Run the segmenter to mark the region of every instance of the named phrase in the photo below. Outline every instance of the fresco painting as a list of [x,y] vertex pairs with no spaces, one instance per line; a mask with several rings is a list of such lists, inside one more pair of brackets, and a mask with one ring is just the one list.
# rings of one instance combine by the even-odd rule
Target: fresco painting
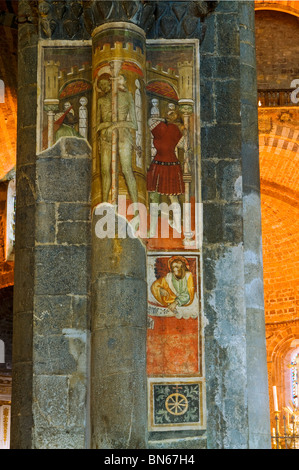
[[121,25],[106,29],[104,25],[96,30],[93,40],[93,67],[94,97],[92,115],[93,137],[93,206],[102,203],[109,203],[117,206],[119,196],[125,196],[127,200],[127,205],[141,203],[146,205],[146,173],[144,152],[145,140],[146,99],[145,94],[145,69],[146,57],[144,32],[131,24],[130,41],[126,30]]
[[[197,136],[199,124],[195,118],[199,105],[199,98],[197,92],[197,78],[194,65],[196,63],[197,51],[196,43],[186,41],[152,41],[147,46],[147,83],[146,87],[148,100],[147,167],[147,186],[149,206],[158,205],[162,206],[157,218],[151,220],[148,235],[147,250],[172,249],[196,249],[199,245],[199,234],[195,231],[196,222],[199,216],[195,202],[198,185],[197,155],[199,151]],[[169,236],[165,236],[161,228],[165,216],[169,222],[170,227]],[[163,211],[163,207],[172,207],[171,211]]]
[[39,133],[37,141],[37,149],[38,153],[51,147],[58,141],[60,137],[71,137],[84,138],[90,142],[91,135],[90,128],[92,89],[92,70],[90,46],[63,45],[59,40],[55,46],[52,41],[51,47],[40,47],[40,62],[42,66],[40,74],[40,83],[45,84],[42,88],[40,96],[38,124]]
[[126,197],[126,208],[133,204],[135,210],[126,216],[128,221],[140,213],[140,205],[146,208],[146,231],[138,234],[147,251],[148,315],[147,358],[149,431],[165,431],[171,429],[203,429],[205,425],[203,334],[201,291],[200,175],[198,170],[200,157],[199,88],[198,41],[147,41],[136,26],[130,25],[130,41],[122,26],[107,31],[104,26],[98,28],[91,44],[79,48],[74,44],[59,44],[55,47],[42,47],[40,54],[42,83],[39,118],[39,152],[54,145],[62,136],[88,140],[92,149],[92,209],[103,203],[111,205],[120,211],[119,196]]
[[[198,77],[195,73],[198,50],[195,43],[168,41],[152,41],[147,47],[147,79],[148,113],[147,170],[147,186],[149,206],[153,203],[160,206],[157,219],[150,225],[147,242],[148,255],[147,260],[148,306],[147,362],[148,386],[148,427],[150,432],[159,431],[204,429],[205,423],[204,378],[203,359],[203,326],[201,292],[201,268],[200,233],[196,233],[195,227],[200,227],[198,208],[200,201],[200,181],[197,170],[197,163],[200,157],[200,146],[198,140],[199,123],[193,118],[199,111]],[[169,218],[169,210],[162,211],[172,206],[169,236],[165,238],[162,228],[164,220]]]
[[168,379],[153,380],[149,379],[148,384],[148,393],[150,404],[148,412],[148,417],[149,427],[151,431],[158,431],[191,430],[203,427],[204,423],[203,403],[204,399],[203,386],[202,381],[194,379],[176,379],[166,378]]
[[[151,384],[159,384],[161,379],[170,378],[175,388],[176,378],[181,381],[185,378],[202,381],[203,375],[203,354],[202,333],[200,256],[192,252],[181,253],[161,252],[148,254],[148,274],[147,278],[148,286],[148,324],[147,347],[147,373]],[[161,400],[155,401],[155,386],[149,396],[151,410],[157,411],[157,407],[161,405],[160,413],[170,413],[166,406],[166,402]],[[187,426],[186,416],[181,415],[176,418],[176,424],[183,423]],[[200,409],[200,394],[197,398],[198,414]],[[159,422],[155,422],[155,429],[159,426]],[[200,415],[200,422],[204,417]],[[192,406],[194,409],[194,396]],[[190,423],[193,428],[194,423]],[[162,425],[161,430],[165,429]]]

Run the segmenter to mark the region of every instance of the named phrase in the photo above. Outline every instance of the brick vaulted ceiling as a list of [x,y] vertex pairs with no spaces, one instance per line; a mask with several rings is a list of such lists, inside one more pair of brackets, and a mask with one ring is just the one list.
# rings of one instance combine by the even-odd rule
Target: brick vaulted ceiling
[[[290,362],[291,354],[295,354],[294,344],[299,338],[299,175],[299,147],[298,143],[299,129],[299,121],[274,124],[269,134],[260,133],[260,159],[262,230],[263,252],[264,288],[266,331],[266,338],[269,381],[270,406],[273,412],[272,386],[277,385],[280,408],[291,399],[290,377],[291,373],[287,366]],[[274,426],[274,413],[272,413],[272,423]],[[277,113],[273,109],[273,120]]]
[[274,323],[297,318],[299,303],[299,152],[298,140],[299,130],[289,124],[288,126],[282,125],[274,125],[269,135],[260,134],[260,160],[263,247],[264,267],[265,301],[266,322]]
[[[291,357],[299,351],[299,193],[299,105],[286,107],[259,108],[259,132],[262,229],[266,336],[271,416],[271,426],[275,426],[272,392],[272,386],[277,385],[279,410],[291,402],[291,372],[289,368]],[[298,60],[292,60],[297,53],[296,42],[299,32],[299,1],[256,1],[256,38],[258,85],[260,90],[271,90],[290,87],[291,82],[298,77]]]
[[[299,111],[297,107],[285,108],[259,109],[260,147],[260,169],[263,248],[264,282],[266,325],[272,329],[287,322],[293,326],[299,322],[299,203]],[[256,1],[257,18],[256,25],[256,36],[258,87],[263,89],[267,78],[266,89],[278,89],[281,82],[290,84],[293,79],[297,78],[297,65],[288,66],[288,48],[284,48],[285,43],[284,39],[290,35],[298,37],[299,23],[295,21],[295,17],[299,15],[299,1]],[[275,24],[275,36],[267,37],[272,33],[270,24]],[[267,47],[267,41],[271,42],[273,48]],[[281,79],[286,76],[285,82]]]
[[258,10],[270,10],[279,11],[292,14],[298,16],[299,16],[299,1],[297,0],[288,1],[288,0],[269,1],[265,0],[255,0],[255,9]]

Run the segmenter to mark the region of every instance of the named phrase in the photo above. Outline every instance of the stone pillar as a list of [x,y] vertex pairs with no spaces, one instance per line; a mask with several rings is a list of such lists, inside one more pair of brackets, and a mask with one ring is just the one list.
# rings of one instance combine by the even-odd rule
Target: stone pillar
[[268,382],[266,350],[264,304],[261,218],[260,185],[258,137],[257,83],[256,76],[255,42],[254,1],[240,2],[240,22],[241,90],[242,142],[243,209],[244,255],[245,281],[245,291],[247,342],[247,370],[248,392],[248,406],[249,448],[271,448]]
[[244,294],[243,214],[242,173],[242,141],[240,109],[240,95],[241,91],[240,72],[239,1],[219,2],[214,15],[206,20],[207,32],[201,47],[201,155],[203,210],[203,276],[204,310],[207,322],[205,329],[205,353],[207,396],[207,448],[244,449],[248,447],[246,336],[246,312]]
[[264,324],[259,186],[257,124],[256,75],[254,59],[254,2],[219,2],[214,15],[206,20],[207,31],[201,47],[201,81],[202,169],[204,229],[203,253],[204,307],[208,323],[205,329],[205,341],[208,419],[207,424],[207,440],[209,448],[263,448],[269,445],[270,433],[269,429]]
[[[19,26],[18,73],[18,114],[16,180],[17,193],[16,202],[16,228],[13,315],[13,362],[12,373],[11,448],[28,449],[32,447],[33,421],[32,411],[33,399],[33,356],[32,343],[33,329],[32,325],[34,298],[34,239],[35,229],[33,225],[36,212],[34,196],[36,192],[35,176],[36,170],[36,129],[37,109],[31,104],[37,102],[37,27],[33,24],[25,23]],[[31,12],[26,2],[20,0],[18,8],[19,15],[25,15]],[[26,331],[26,337],[22,336]]]
[[[29,20],[19,25],[19,75],[16,246],[13,353],[12,448],[147,448],[146,357],[146,321],[147,307],[146,250],[141,240],[130,236],[125,206],[116,206],[119,196],[126,196],[128,202],[146,202],[146,194],[142,131],[145,127],[145,116],[133,114],[143,109],[145,62],[145,29],[148,39],[199,39],[201,63],[201,157],[198,165],[202,180],[203,222],[202,270],[203,308],[206,321],[204,329],[207,423],[207,448],[241,448],[268,447],[268,418],[263,320],[257,137],[257,116],[255,111],[253,44],[253,2],[117,2],[39,2],[39,9],[31,10],[32,2],[20,0],[20,17]],[[89,40],[93,31],[93,68],[92,163],[88,141],[74,136],[63,137],[36,155],[36,142],[42,139],[36,128],[38,115],[36,105],[41,92],[37,83],[39,39],[56,40]],[[105,207],[113,221],[112,236],[101,237],[99,221]],[[190,435],[183,433],[174,445],[165,437],[150,444],[159,447],[191,445]],[[90,188],[91,192],[92,219],[90,236]],[[90,365],[89,369],[89,328],[91,324]],[[31,14],[40,14],[36,21],[31,22]],[[113,169],[113,183],[106,185]]]
[[[130,202],[145,201],[145,160],[140,168],[136,164],[136,122],[134,93],[138,79],[138,89],[144,93],[145,39],[141,29],[128,23],[113,23],[97,27],[93,34],[93,70],[94,86],[93,109],[93,172],[92,195],[92,277],[91,294],[92,298],[91,329],[91,389],[90,393],[91,411],[91,448],[146,448],[146,322],[147,300],[146,269],[146,249],[138,238],[130,238],[128,234],[121,239],[119,225],[128,225],[123,216],[115,215],[119,195],[125,196]],[[112,219],[116,221],[115,234],[102,239],[97,226],[103,201]],[[138,197],[134,201],[134,186],[138,192]]]

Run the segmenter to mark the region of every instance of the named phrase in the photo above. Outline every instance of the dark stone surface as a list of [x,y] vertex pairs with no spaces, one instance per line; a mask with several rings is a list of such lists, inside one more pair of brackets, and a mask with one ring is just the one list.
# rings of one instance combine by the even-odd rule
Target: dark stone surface
[[147,295],[147,284],[145,280],[141,280],[130,278],[123,276],[109,275],[98,278],[93,287],[94,294],[92,299],[93,311],[93,330],[104,328],[129,327],[146,328],[147,320],[146,312],[139,312],[138,310],[143,303]]
[[84,246],[62,246],[56,245],[54,246],[46,246],[42,247],[38,246],[36,249],[35,261],[38,268],[38,275],[36,276],[35,291],[37,295],[51,295],[72,294],[85,295],[88,289],[89,278],[87,262],[89,259],[89,250]]
[[0,372],[7,372],[11,375],[12,361],[12,346],[13,324],[13,285],[5,288],[0,289],[0,340],[4,342],[4,363],[0,362]]
[[89,200],[90,193],[90,189],[87,184],[82,184],[83,181],[86,182],[90,180],[90,172],[89,159],[87,158],[73,159],[59,158],[43,158],[37,162],[38,197],[38,201],[51,202],[85,202]]
[[124,239],[114,238],[108,238],[99,239],[96,234],[96,225],[101,216],[94,215],[92,223],[92,238],[93,260],[99,260],[94,263],[92,269],[92,276],[95,281],[99,274],[115,274],[144,280],[146,275],[146,266],[144,261],[145,249],[139,239],[133,239],[128,236]]
[[[44,244],[50,244],[55,242],[56,230],[55,212],[56,212],[55,204],[41,203],[36,206],[37,218],[40,222],[36,226],[35,234],[36,242]],[[31,221],[32,224],[32,218]]]
[[207,126],[202,128],[201,139],[202,159],[209,159],[213,158],[224,159],[236,159],[240,158],[241,152],[241,128],[240,124],[230,123],[217,125]]
[[48,295],[37,295],[35,298],[35,308],[36,312],[34,321],[36,334],[41,336],[54,335],[60,335],[63,328],[72,328],[72,314],[71,303],[72,301],[71,296],[56,295],[52,296]]

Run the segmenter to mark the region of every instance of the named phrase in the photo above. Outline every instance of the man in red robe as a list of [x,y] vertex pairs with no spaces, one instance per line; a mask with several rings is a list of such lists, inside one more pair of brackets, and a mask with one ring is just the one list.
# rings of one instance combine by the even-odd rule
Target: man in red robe
[[[159,204],[161,194],[168,195],[171,204],[174,204],[173,215],[173,226],[177,232],[181,233],[181,210],[179,204],[178,196],[184,193],[184,188],[183,175],[181,165],[175,153],[176,148],[183,139],[183,126],[180,127],[174,123],[178,118],[177,114],[174,110],[170,110],[167,114],[165,122],[159,119],[151,126],[151,130],[153,137],[153,144],[157,152],[149,168],[147,175],[147,189],[150,193],[150,202]],[[150,237],[155,236],[157,221],[151,222]]]

